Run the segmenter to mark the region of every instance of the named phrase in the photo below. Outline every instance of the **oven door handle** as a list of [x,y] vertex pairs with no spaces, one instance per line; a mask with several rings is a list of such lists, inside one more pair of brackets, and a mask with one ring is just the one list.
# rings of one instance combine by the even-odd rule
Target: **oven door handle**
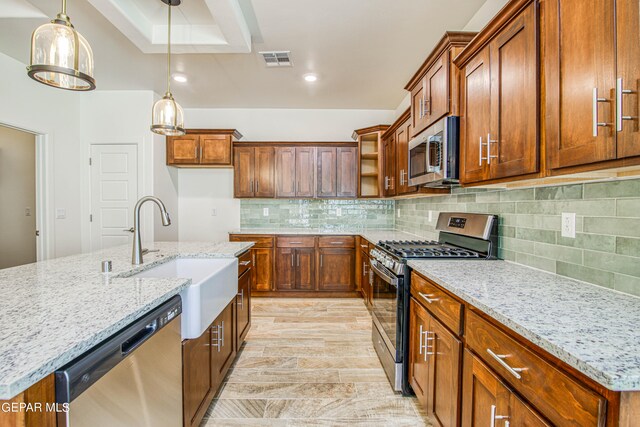
[[378,268],[378,263],[376,260],[372,259],[370,265],[373,271],[384,281],[390,285],[391,285],[397,288],[398,286],[398,279],[392,276],[384,271],[379,267]]

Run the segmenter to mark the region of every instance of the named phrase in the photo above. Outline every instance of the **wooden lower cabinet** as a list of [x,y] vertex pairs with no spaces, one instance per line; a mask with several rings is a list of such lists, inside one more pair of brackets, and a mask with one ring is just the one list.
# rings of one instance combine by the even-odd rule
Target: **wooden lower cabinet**
[[209,403],[207,398],[211,392],[212,387],[211,364],[211,328],[209,328],[198,338],[183,341],[183,346],[182,350],[183,358],[183,417],[185,426],[199,425],[206,412]]
[[460,374],[462,343],[456,336],[447,329],[420,304],[415,299],[411,298],[410,309],[411,314],[410,321],[409,379],[419,401],[425,409],[434,426],[453,427],[459,425],[459,416],[458,405],[460,393]]
[[291,291],[295,290],[308,291],[313,291],[315,288],[315,248],[278,248],[276,251],[276,290],[283,291]]
[[234,344],[236,333],[236,304],[233,300],[214,321],[211,327],[211,383],[213,388],[217,390],[224,379],[236,356],[236,348],[234,348]]
[[506,427],[510,426],[527,427],[549,427],[553,425],[547,422],[528,405],[522,401],[519,397],[503,384],[499,377],[488,368],[468,350],[465,350],[464,361],[464,376],[463,380],[464,388],[462,410],[463,416],[462,425],[472,427]]
[[236,331],[236,351],[239,350],[242,345],[251,326],[251,284],[252,270],[247,270],[238,280],[238,294],[236,297],[237,314]]
[[318,276],[318,290],[325,291],[352,291],[355,287],[354,271],[355,257],[355,253],[354,249],[318,248],[319,263]]
[[24,410],[14,411],[3,409],[5,406],[25,404],[33,406],[40,405],[43,409],[48,405],[52,405],[56,403],[55,390],[55,375],[52,373],[19,394],[8,400],[0,400],[0,427],[57,427],[56,412],[43,410],[41,411],[28,411]]

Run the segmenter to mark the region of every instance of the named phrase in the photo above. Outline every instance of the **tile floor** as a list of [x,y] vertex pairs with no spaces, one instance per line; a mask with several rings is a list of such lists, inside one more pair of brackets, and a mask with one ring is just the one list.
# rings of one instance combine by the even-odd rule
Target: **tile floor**
[[253,298],[252,327],[245,344],[221,391],[209,409],[201,426],[354,426],[429,426],[415,398],[404,398],[392,391],[371,342],[371,318],[361,299],[295,299]]

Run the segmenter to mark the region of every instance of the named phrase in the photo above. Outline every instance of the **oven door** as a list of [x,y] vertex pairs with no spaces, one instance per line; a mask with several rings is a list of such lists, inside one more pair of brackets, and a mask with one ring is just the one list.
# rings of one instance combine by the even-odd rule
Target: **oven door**
[[372,258],[370,272],[372,276],[372,293],[373,297],[372,312],[374,323],[379,331],[389,352],[393,357],[396,363],[402,363],[402,334],[401,323],[402,319],[401,310],[403,291],[403,281],[402,277],[398,277],[378,261]]

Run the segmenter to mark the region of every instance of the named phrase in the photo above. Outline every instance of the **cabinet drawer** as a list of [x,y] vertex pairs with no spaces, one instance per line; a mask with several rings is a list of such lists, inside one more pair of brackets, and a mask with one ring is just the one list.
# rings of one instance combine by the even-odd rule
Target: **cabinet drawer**
[[355,236],[320,236],[319,239],[319,247],[328,248],[328,247],[343,248],[355,248]]
[[605,400],[599,395],[578,383],[504,333],[472,311],[468,311],[466,327],[466,344],[477,353],[480,358],[492,368],[544,415],[557,426],[597,426],[604,425]]
[[239,256],[238,259],[238,277],[242,276],[243,273],[248,270],[252,267],[252,260],[251,253],[250,251],[246,251],[246,252]]
[[255,242],[254,248],[272,248],[274,241],[274,237],[269,235],[247,235],[245,234],[239,235],[230,235],[230,242]]
[[415,273],[412,273],[411,280],[411,293],[415,299],[423,305],[445,325],[458,335],[462,335],[462,317],[463,307],[460,303],[438,287]]
[[315,237],[311,236],[278,236],[276,240],[277,247],[282,248],[287,248],[291,247],[300,248],[311,248],[315,247]]

